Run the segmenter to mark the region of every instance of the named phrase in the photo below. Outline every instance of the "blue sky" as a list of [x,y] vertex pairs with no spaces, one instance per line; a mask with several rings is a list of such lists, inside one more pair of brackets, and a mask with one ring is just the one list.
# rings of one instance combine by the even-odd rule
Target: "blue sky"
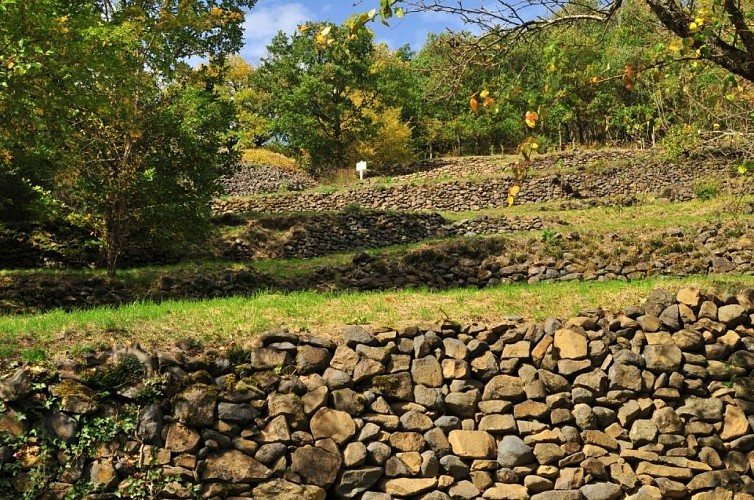
[[[340,24],[353,13],[368,11],[379,6],[379,0],[259,0],[255,7],[246,14],[245,31],[245,45],[241,52],[242,56],[252,64],[257,65],[260,57],[265,55],[267,46],[275,34],[281,30],[289,34],[294,32],[298,25],[310,21],[330,21]],[[450,28],[454,30],[464,29],[458,17],[435,13],[411,13],[400,19],[392,18],[388,28],[378,22],[371,23],[370,27],[375,33],[375,41],[385,43],[394,50],[407,43],[415,51],[419,50],[430,32],[438,33]]]

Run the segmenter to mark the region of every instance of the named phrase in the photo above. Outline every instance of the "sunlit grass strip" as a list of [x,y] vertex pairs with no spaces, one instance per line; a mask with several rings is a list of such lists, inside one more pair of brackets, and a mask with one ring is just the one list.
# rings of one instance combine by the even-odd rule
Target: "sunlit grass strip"
[[159,304],[145,302],[114,308],[102,308],[70,313],[55,311],[37,315],[0,317],[0,357],[20,356],[28,358],[53,357],[83,350],[138,342],[145,347],[158,347],[172,344],[179,339],[193,339],[207,346],[225,348],[232,344],[242,344],[255,334],[280,327],[337,338],[345,324],[353,323],[397,327],[426,322],[437,322],[447,317],[462,323],[492,323],[512,314],[539,320],[551,316],[564,318],[577,313],[580,309],[600,306],[607,310],[621,310],[627,306],[641,304],[649,291],[657,286],[672,290],[692,284],[705,290],[754,287],[754,276],[695,276],[684,278],[655,278],[631,282],[573,282],[530,285],[503,285],[482,290],[460,289],[438,292],[415,290],[363,293],[261,293],[249,298],[240,297],[199,301],[170,301]]

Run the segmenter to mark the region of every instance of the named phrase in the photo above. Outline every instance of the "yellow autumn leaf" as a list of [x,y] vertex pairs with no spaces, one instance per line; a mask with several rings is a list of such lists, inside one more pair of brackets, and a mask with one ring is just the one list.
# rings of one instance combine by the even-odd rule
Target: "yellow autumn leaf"
[[741,174],[745,174],[748,170],[746,166],[742,165],[741,164],[738,168],[738,172]]
[[480,97],[483,99],[487,98],[489,96],[489,92],[487,89],[480,91]]
[[696,22],[692,22],[689,24],[689,28],[692,32],[697,30],[698,29],[698,25]]
[[513,205],[514,201],[514,197],[509,195],[507,198],[507,202],[509,208],[510,207]]
[[526,125],[530,128],[534,128],[539,117],[537,112],[527,111],[525,115],[525,121]]
[[516,185],[509,187],[509,195],[512,196],[516,196],[520,191],[520,186]]
[[331,43],[329,39],[329,35],[331,30],[331,26],[328,26],[323,29],[316,35],[315,40],[318,47],[325,46]]
[[298,29],[300,33],[306,33],[310,28],[310,26],[306,25],[300,25]]

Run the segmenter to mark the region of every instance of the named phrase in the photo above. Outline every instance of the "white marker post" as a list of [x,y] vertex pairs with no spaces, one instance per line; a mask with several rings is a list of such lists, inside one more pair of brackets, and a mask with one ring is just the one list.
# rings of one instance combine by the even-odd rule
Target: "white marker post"
[[359,178],[363,181],[363,175],[367,168],[367,164],[365,161],[361,161],[356,164],[356,169],[359,174]]

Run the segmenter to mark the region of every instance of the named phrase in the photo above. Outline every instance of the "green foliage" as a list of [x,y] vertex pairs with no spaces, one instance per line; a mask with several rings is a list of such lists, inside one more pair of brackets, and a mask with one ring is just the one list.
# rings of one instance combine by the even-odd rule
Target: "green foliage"
[[275,96],[269,104],[273,112],[272,127],[274,134],[290,147],[291,153],[302,159],[305,168],[316,175],[348,164],[347,148],[356,141],[368,139],[373,133],[372,121],[366,113],[374,98],[374,79],[370,73],[374,50],[371,33],[363,28],[349,36],[347,30],[324,22],[303,26],[290,37],[281,32],[276,35],[268,49],[269,57],[264,59],[252,78],[259,92]]
[[365,114],[370,118],[377,128],[373,137],[356,141],[349,147],[347,162],[354,164],[358,161],[366,161],[372,170],[379,172],[383,165],[407,162],[413,159],[414,155],[411,146],[412,133],[410,127],[400,119],[400,110],[396,108],[383,108],[380,112],[368,109]]
[[686,156],[699,147],[700,143],[698,129],[689,125],[677,125],[670,128],[659,144],[661,153],[663,158],[668,161],[676,161]]
[[[14,48],[0,56],[0,147],[0,175],[11,178],[12,196],[0,209],[7,218],[25,208],[24,217],[37,218],[35,203],[52,216],[75,217],[88,221],[106,249],[109,272],[113,272],[124,249],[136,240],[151,246],[169,230],[178,231],[177,243],[200,232],[209,214],[208,201],[217,187],[216,178],[233,159],[228,143],[233,104],[222,101],[212,88],[222,75],[211,67],[194,72],[182,61],[191,57],[209,57],[221,67],[224,55],[236,51],[242,44],[243,9],[253,6],[256,0],[225,0],[220,7],[202,0],[174,0],[131,3],[124,1],[109,2],[49,0],[34,2],[8,2],[2,2],[3,21],[0,25],[0,46]],[[61,204],[57,206],[43,202],[48,193]]]
[[[44,432],[38,432],[35,428],[13,440],[8,434],[0,434],[0,444],[9,446],[16,460],[0,464],[0,493],[3,497],[29,499],[39,498],[50,482],[54,481],[64,469],[81,460],[94,458],[97,448],[101,444],[115,442],[127,437],[132,437],[136,429],[138,412],[136,406],[121,406],[121,410],[111,416],[77,416],[79,427],[76,439],[70,442],[64,442]],[[27,408],[24,413],[19,413],[19,418],[29,420],[38,417],[43,410],[52,408],[56,401],[47,395],[42,406]],[[93,491],[93,486],[86,480],[82,478],[66,498],[74,499],[81,498],[86,494]],[[28,465],[23,467],[21,461],[28,457]],[[37,384],[36,390],[44,389],[44,384]],[[15,488],[22,486],[22,493]]]
[[243,150],[249,150],[260,147],[271,138],[271,124],[268,109],[273,96],[252,86],[250,80],[255,69],[240,56],[235,55],[229,57],[223,70],[224,81],[216,87],[217,94],[224,101],[232,104],[235,109],[235,119],[231,126],[232,133],[237,141],[236,148]]
[[719,196],[722,186],[718,179],[711,179],[700,179],[694,183],[694,192],[696,197],[704,201],[707,201]]
[[144,368],[137,358],[131,356],[127,356],[113,365],[106,365],[97,370],[86,382],[89,386],[104,394],[112,394],[128,384],[132,384],[142,379],[145,373]]

